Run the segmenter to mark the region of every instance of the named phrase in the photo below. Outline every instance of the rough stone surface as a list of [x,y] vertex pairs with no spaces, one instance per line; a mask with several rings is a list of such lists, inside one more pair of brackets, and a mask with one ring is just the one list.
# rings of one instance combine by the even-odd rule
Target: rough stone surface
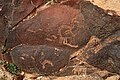
[[80,7],[81,5],[81,11],[83,14],[85,21],[85,22],[87,25],[91,34],[97,36],[98,38],[102,38],[103,39],[107,37],[115,31],[120,29],[120,23],[119,25],[120,21],[120,17],[116,15],[117,16],[112,16],[108,15],[108,13],[106,12],[101,8],[97,6],[92,4],[88,1],[83,2],[85,1],[81,2]]
[[[39,8],[35,11],[36,15],[35,13],[32,17],[30,15],[20,23],[11,30],[9,35],[7,44],[8,48],[12,48],[16,49],[16,45],[17,46],[21,44],[28,45],[30,46],[24,49],[17,48],[19,52],[19,54],[23,54],[22,50],[27,52],[26,50],[30,47],[31,51],[30,49],[29,54],[30,52],[32,56],[33,55],[31,50],[37,45],[41,45],[41,49],[42,47],[42,45],[47,45],[46,46],[46,50],[44,47],[44,51],[47,51],[47,49],[51,50],[56,47],[59,47],[70,50],[71,48],[74,49],[78,48],[77,49],[81,47],[81,45],[85,45],[89,40],[90,36],[95,36],[101,39],[103,39],[107,37],[113,32],[120,29],[120,25],[119,23],[120,21],[119,16],[112,16],[107,14],[103,9],[96,6],[87,1],[82,1],[78,3],[68,5],[69,1],[61,4],[54,4],[42,10]],[[18,62],[15,57],[18,57],[18,53],[16,56],[14,53],[17,53],[17,51],[14,52],[14,50],[11,52],[15,55],[11,55],[14,62],[24,70],[28,71],[29,68],[27,68],[22,64],[17,64]],[[54,72],[56,72],[55,70],[59,70],[61,68],[58,66],[54,66],[51,68],[49,67],[43,71],[41,69],[39,72],[41,71],[46,73],[47,71],[47,69],[50,73]],[[66,55],[69,55],[65,57],[67,59],[67,63],[69,57],[71,53],[66,53]],[[47,47],[51,46],[54,48],[47,48]],[[35,64],[41,65],[42,64],[38,62],[38,63]],[[45,54],[46,57],[49,57],[49,55]],[[36,58],[36,62],[37,60],[39,61],[39,58]],[[27,65],[31,67],[31,64],[29,64]],[[54,58],[54,56],[51,56],[51,58]],[[49,71],[49,68],[50,68],[51,71]],[[34,54],[37,55],[37,53]],[[63,65],[65,65],[64,62]],[[76,5],[78,6],[73,6]]]
[[116,75],[109,77],[106,79],[104,80],[119,80],[120,78],[120,76],[119,75]]
[[12,27],[19,23],[21,21],[26,17],[36,8],[46,2],[43,1],[45,0],[16,0],[12,1],[10,0],[6,0],[2,2],[3,4],[3,8],[2,12],[9,20],[10,18],[11,23],[10,23]]
[[3,18],[4,17],[0,16],[0,47],[3,43],[4,45],[5,37],[5,21],[4,23]]
[[13,31],[11,31],[9,36],[8,39],[8,44],[6,45],[13,47],[20,44],[38,45],[43,45],[45,44],[55,46],[64,46],[77,48],[82,45],[88,42],[90,36],[89,35],[88,30],[84,23],[84,18],[80,10],[72,8],[68,6],[62,5],[56,4],[58,5],[53,5],[41,11],[37,12],[37,14],[32,18],[30,18],[17,25],[14,29],[13,27]]
[[111,15],[115,14],[116,15],[120,15],[120,7],[119,9],[120,1],[118,0],[87,0],[90,1],[94,4],[102,8],[107,11],[109,11],[107,12]]
[[[96,75],[78,75],[80,76],[76,75],[73,75],[71,76],[59,77],[55,79],[54,78],[51,80],[103,80],[100,76]],[[41,80],[50,80],[50,78],[42,77]]]
[[6,37],[6,29],[5,25],[7,24],[5,24],[3,16],[2,16],[0,12],[0,61],[2,58],[2,54],[3,48],[2,48],[5,43]]
[[45,45],[33,46],[22,45],[24,46],[18,46],[13,49],[11,53],[12,58],[13,62],[14,63],[23,70],[29,72],[33,72],[37,73],[36,72],[40,74],[40,73],[43,74],[49,74],[57,72],[59,72],[59,70],[67,65],[69,61],[69,57],[70,55],[73,51],[69,49],[59,48],[49,46]]
[[14,19],[13,24],[16,24],[17,23],[27,16],[29,15],[27,14],[29,14],[36,8],[46,2],[43,1],[45,0],[15,0],[14,2],[15,6],[14,10],[13,19]]
[[89,57],[88,62],[93,65],[102,69],[105,69],[111,72],[114,72],[120,74],[120,41],[116,41],[112,43],[108,46],[103,47],[103,49],[102,49],[93,55],[94,56]]
[[[9,62],[12,62],[22,69],[25,73],[20,76],[16,76],[16,80],[20,77],[28,80],[26,77],[26,72],[33,73],[38,73],[42,75],[53,75],[51,76],[36,76],[29,79],[34,80],[62,80],[74,80],[72,79],[81,80],[108,80],[113,79],[119,80],[120,68],[120,60],[119,56],[120,50],[120,16],[114,13],[114,11],[108,10],[107,11],[93,4],[88,1],[80,0],[53,0],[47,2],[47,4],[43,4],[47,1],[40,0],[4,0],[0,5],[0,14],[6,19],[8,24],[4,27],[0,27],[0,31],[4,33],[5,28],[8,28],[8,31],[5,31],[7,34],[7,43],[5,43],[4,34],[0,34],[0,39],[2,44],[6,44],[8,46],[4,46],[5,50],[4,58]],[[3,74],[0,75],[0,76],[4,77],[4,75],[8,75],[3,72],[3,71],[7,72],[4,67],[4,64],[2,64],[2,68],[0,65],[0,70]],[[0,21],[0,25],[4,25],[4,21],[2,18]],[[93,0],[90,2],[97,1],[98,0]],[[106,0],[102,0],[100,1],[102,2]],[[116,0],[112,1],[116,3]],[[14,1],[11,5],[11,1]],[[109,0],[109,2],[113,2],[111,1]],[[108,2],[108,0],[105,1]],[[1,7],[2,4],[2,9]]]

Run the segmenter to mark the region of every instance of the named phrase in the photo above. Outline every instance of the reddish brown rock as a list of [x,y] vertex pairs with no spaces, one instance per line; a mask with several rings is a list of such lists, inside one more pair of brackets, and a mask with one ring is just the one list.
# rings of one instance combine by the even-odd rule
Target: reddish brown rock
[[[36,10],[32,17],[30,15],[21,22],[12,28],[7,39],[7,47],[12,49],[11,56],[13,61],[18,67],[22,68],[22,70],[29,72],[34,72],[46,74],[54,73],[58,71],[66,65],[69,59],[70,54],[72,54],[75,49],[80,47],[88,42],[91,35],[94,35],[102,39],[109,36],[111,33],[119,29],[120,29],[120,20],[119,16],[111,16],[107,14],[104,10],[94,5],[89,2],[80,2],[79,7],[73,6],[77,4],[77,3],[68,5],[70,4],[68,2],[63,5],[64,4],[54,4],[42,10],[39,8]],[[59,48],[61,52],[55,52],[55,48]],[[101,64],[97,64],[98,66],[97,67],[101,68]],[[62,55],[57,56],[56,57],[56,53],[60,54]],[[22,46],[18,46],[22,44],[25,44]],[[104,64],[108,65],[108,62]],[[105,68],[106,70],[106,67],[102,68],[104,69]],[[44,52],[45,54],[41,53]],[[113,68],[113,67],[114,66],[110,67]],[[91,32],[90,34],[88,33]],[[70,50],[73,49],[74,49],[74,50]],[[41,56],[44,55],[43,57]]]
[[4,43],[5,45],[6,33],[6,31],[5,33],[6,29],[5,24],[3,20],[4,20],[2,16],[0,16],[0,61],[3,57],[2,54]]
[[12,27],[16,25],[16,24],[20,22],[32,12],[36,9],[34,8],[36,8],[46,2],[43,1],[45,0],[14,0],[14,2],[13,2],[9,0],[4,0],[6,1],[2,2],[3,4],[3,8],[2,13],[11,21],[13,22],[9,23],[13,26]]
[[76,8],[78,8],[79,7],[80,9],[80,6],[79,3],[84,0],[58,0],[61,4],[70,6]]
[[88,58],[90,59],[86,60],[92,65],[101,69],[107,70],[111,72],[114,72],[120,74],[120,41],[117,41],[113,42],[107,46],[104,47],[98,52],[92,56]]
[[[62,68],[66,66],[69,60],[70,53],[71,54],[72,54],[74,50],[72,50],[79,47],[82,45],[86,44],[86,43],[89,39],[90,35],[89,37],[88,31],[84,23],[84,18],[80,11],[81,10],[75,9],[73,8],[65,5],[55,4],[41,11],[39,11],[39,8],[34,16],[26,19],[13,28],[12,29],[9,34],[7,40],[7,48],[11,48],[12,51],[11,54],[5,54],[6,60],[9,59],[8,61],[10,61],[10,56],[12,57],[12,61],[19,67],[23,70],[29,72],[35,72],[39,73],[46,74],[54,73],[58,71]],[[26,45],[24,46],[18,46],[22,44]],[[58,51],[54,50],[57,49]],[[36,51],[38,52],[33,52]]]
[[15,0],[14,4],[15,3],[14,13],[13,18],[14,21],[13,22],[14,25],[20,21],[24,18],[28,16],[33,10],[44,3],[44,0]]
[[85,20],[84,20],[88,28],[89,28],[90,34],[102,39],[106,38],[107,37],[113,33],[115,31],[120,30],[120,16],[114,15],[113,16],[109,15],[108,14],[105,10],[95,5],[94,5],[88,1],[81,1],[80,4],[81,11],[83,15]]
[[5,37],[5,25],[1,17],[0,18],[1,18],[0,21],[0,47],[3,43],[4,45]]
[[89,35],[88,30],[84,23],[84,18],[80,10],[76,9],[73,8],[68,6],[56,4],[57,5],[53,5],[48,8],[45,9],[39,12],[38,11],[35,17],[28,19],[23,22],[19,24],[14,28],[13,29],[10,34],[8,40],[8,46],[12,46],[13,47],[20,44],[38,45],[43,45],[45,44],[55,46],[64,46],[77,48],[82,45],[86,43],[89,39],[90,36]]
[[33,72],[41,74],[49,74],[57,72],[62,68],[66,66],[68,63],[70,54],[74,51],[70,49],[66,49],[57,47],[53,47],[45,45],[32,46],[26,45],[20,45],[16,47],[12,50],[11,54],[13,62],[20,68],[25,71],[29,72]]
[[4,59],[3,58],[3,55],[0,53],[0,60]]

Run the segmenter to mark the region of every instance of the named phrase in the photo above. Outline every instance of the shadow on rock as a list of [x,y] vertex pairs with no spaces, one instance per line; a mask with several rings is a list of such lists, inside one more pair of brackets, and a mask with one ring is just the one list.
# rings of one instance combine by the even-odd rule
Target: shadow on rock
[[99,51],[97,53],[90,57],[89,58],[87,61],[89,63],[94,66],[104,70],[109,70],[107,71],[114,72],[120,74],[120,41],[116,41],[111,43],[107,46],[106,46]]

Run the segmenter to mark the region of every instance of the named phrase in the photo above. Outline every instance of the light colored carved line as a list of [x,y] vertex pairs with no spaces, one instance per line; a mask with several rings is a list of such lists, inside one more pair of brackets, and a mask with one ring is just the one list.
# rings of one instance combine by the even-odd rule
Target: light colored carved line
[[45,65],[47,64],[51,64],[49,65],[53,66],[53,63],[52,62],[48,60],[44,60],[41,64],[42,64],[42,68],[45,69]]
[[53,40],[49,38],[46,38],[46,40],[52,42]]
[[32,0],[31,1],[31,5],[35,7],[37,7],[33,2]]
[[73,45],[69,43],[68,44],[67,38],[64,38],[63,40],[63,44],[71,47],[78,48],[78,45]]

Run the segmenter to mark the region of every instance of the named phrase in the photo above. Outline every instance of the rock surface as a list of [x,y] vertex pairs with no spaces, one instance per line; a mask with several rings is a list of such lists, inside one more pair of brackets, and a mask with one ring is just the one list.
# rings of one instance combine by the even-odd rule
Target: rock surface
[[[41,0],[12,0],[16,2],[10,2],[11,0],[6,0],[2,3],[2,7],[0,12],[3,18],[0,19],[0,31],[6,35],[0,33],[0,44],[4,45],[1,50],[4,51],[4,59],[15,64],[25,72],[20,73],[13,79],[19,80],[17,79],[35,80],[74,80],[72,79],[79,80],[120,80],[120,57],[119,59],[120,53],[120,16],[111,11],[113,10],[106,10],[94,5],[88,1],[78,0],[65,0],[51,1],[45,2]],[[3,63],[0,63],[1,78],[7,79],[8,77],[13,78],[13,75],[5,74],[4,71],[8,73],[5,68]],[[104,1],[105,0],[98,1],[94,0],[95,3]],[[113,4],[112,2],[117,2],[116,1],[109,1]],[[47,76],[40,76],[42,75],[49,75]],[[5,21],[8,25],[4,24]],[[32,77],[28,74],[31,73]],[[108,2],[106,0],[106,5]],[[39,73],[39,75],[37,74],[34,73]],[[5,25],[5,27],[1,26]],[[117,4],[116,7],[117,10]]]
[[13,62],[14,63],[20,68],[24,70],[25,71],[29,72],[33,73],[32,72],[41,74],[52,75],[52,73],[59,72],[59,70],[67,65],[69,61],[69,57],[72,52],[73,54],[73,50],[56,47],[49,46],[45,45],[33,46],[25,45],[21,45],[16,47],[12,50],[11,54]]
[[116,41],[109,44],[109,45],[104,47],[92,56],[88,58],[88,63],[90,63],[90,64],[102,69],[105,69],[111,72],[114,72],[120,74],[120,41]]
[[[9,35],[8,42],[7,46],[11,46],[13,47],[20,44],[38,45],[43,45],[45,44],[55,46],[65,46],[78,48],[80,46],[88,42],[90,36],[89,35],[87,28],[84,23],[84,18],[80,10],[78,10],[68,6],[56,4],[57,5],[53,5],[41,11],[37,11],[33,18],[26,19],[15,27],[13,29],[10,33]],[[32,35],[32,39],[31,37]],[[82,35],[83,34],[85,35]]]
[[87,0],[90,1],[94,4],[98,6],[99,6],[105,10],[111,15],[115,14],[116,15],[120,15],[120,7],[119,9],[120,1],[118,0]]
[[[31,46],[40,45],[41,45],[41,49],[43,44],[44,45],[51,46],[55,48],[57,47],[61,47],[65,49],[68,48],[70,48],[67,50],[73,49],[73,51],[77,49],[77,50],[84,45],[89,41],[90,36],[95,36],[101,39],[102,40],[110,35],[115,31],[120,29],[120,20],[119,16],[114,16],[116,17],[107,14],[104,10],[94,5],[87,1],[82,1],[73,5],[79,5],[79,7],[69,6],[66,1],[65,4],[54,4],[49,7],[46,8],[41,11],[41,7],[36,10],[36,14],[32,17],[29,17],[25,19],[11,30],[9,35],[7,39],[8,39],[7,46],[8,48],[12,48],[16,49],[16,46],[22,44]],[[16,65],[20,66],[20,62],[16,61],[16,58],[13,58],[19,56],[14,54],[15,55],[11,55],[13,59],[12,59],[15,64],[16,62]],[[28,71],[26,70],[30,68],[26,68],[22,66],[24,64],[21,64],[21,67],[22,69]],[[30,51],[31,55],[36,55],[38,54],[31,51]],[[44,55],[47,56],[51,58],[54,58],[54,55],[53,57],[46,54]],[[68,60],[66,62],[70,61],[69,60],[67,55],[66,57],[64,57]],[[17,53],[14,49],[12,53]],[[22,50],[18,53],[22,55]],[[49,69],[49,68],[45,70],[45,74]],[[71,54],[67,53],[65,54],[71,56],[69,55]],[[42,64],[38,62],[39,66],[40,65]],[[47,48],[43,50],[46,50],[50,48]],[[56,66],[52,66],[56,68],[58,67]],[[55,59],[53,62],[53,64],[55,60],[56,61]],[[18,50],[20,49],[18,48],[17,48]],[[31,50],[33,48],[29,49]],[[54,52],[51,53],[54,54]],[[51,69],[50,67],[51,71],[53,68]],[[55,72],[54,69],[53,72]],[[38,60],[39,62],[39,57]]]
[[8,0],[4,0],[6,1],[2,1],[3,5],[2,13],[9,19],[10,19],[11,23],[10,21],[10,24],[12,27],[19,23],[20,22],[25,18],[36,8],[44,3],[45,4],[44,0],[13,0],[15,1]]

